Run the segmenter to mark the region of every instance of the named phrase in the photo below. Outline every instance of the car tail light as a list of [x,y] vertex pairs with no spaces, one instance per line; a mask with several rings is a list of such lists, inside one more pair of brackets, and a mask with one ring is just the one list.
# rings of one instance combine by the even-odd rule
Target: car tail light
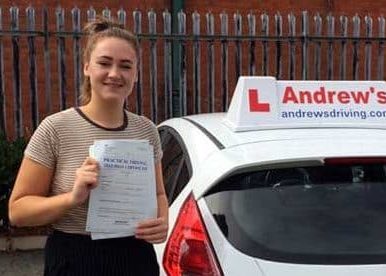
[[223,275],[215,255],[206,230],[202,220],[202,218],[195,200],[192,194],[190,194],[182,206],[178,216],[177,221],[166,245],[163,260],[163,265],[167,274],[170,276],[185,275],[198,275],[207,276],[205,275],[218,276]]
[[325,158],[323,162],[327,165],[353,165],[372,164],[379,164],[386,163],[386,158],[384,157],[339,157],[335,158]]

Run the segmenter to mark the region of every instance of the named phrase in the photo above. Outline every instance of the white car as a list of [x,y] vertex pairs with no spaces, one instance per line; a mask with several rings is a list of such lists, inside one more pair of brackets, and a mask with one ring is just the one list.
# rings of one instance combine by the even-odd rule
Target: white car
[[[366,111],[366,119],[350,117],[337,120],[326,113],[323,118],[293,118],[288,122],[277,117],[291,110],[290,102],[282,103],[289,84],[298,95],[306,87],[320,87],[321,82],[281,82],[267,78],[240,79],[228,113],[197,115],[171,119],[162,123],[159,128],[164,154],[163,162],[165,185],[170,204],[169,219],[169,235],[166,243],[155,246],[162,275],[214,275],[301,276],[385,276],[386,270],[386,115],[382,115],[382,106],[373,103],[367,107],[360,103],[350,106],[351,111]],[[377,92],[386,91],[385,82],[324,82],[325,87],[341,88],[351,84],[361,91],[369,85]],[[262,92],[266,81],[270,86],[274,81],[276,92],[276,100]],[[344,111],[343,103],[329,103],[324,112]],[[304,112],[313,112],[315,103],[306,102],[307,106],[295,105],[294,113],[300,108],[309,108]],[[252,103],[263,104],[265,114],[255,113]],[[257,98],[249,92],[261,91]],[[381,113],[374,117],[370,115],[372,111]]]

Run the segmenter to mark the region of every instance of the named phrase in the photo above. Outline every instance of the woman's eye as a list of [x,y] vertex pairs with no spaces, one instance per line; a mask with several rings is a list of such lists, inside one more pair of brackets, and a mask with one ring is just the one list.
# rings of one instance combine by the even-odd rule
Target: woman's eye
[[109,63],[105,62],[98,62],[99,65],[105,67],[105,66],[109,66]]

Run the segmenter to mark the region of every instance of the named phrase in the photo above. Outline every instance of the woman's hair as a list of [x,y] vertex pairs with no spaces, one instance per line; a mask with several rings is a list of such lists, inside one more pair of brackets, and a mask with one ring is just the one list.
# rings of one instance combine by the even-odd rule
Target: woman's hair
[[[139,44],[136,36],[132,33],[124,28],[123,24],[120,24],[113,20],[101,17],[97,17],[96,19],[90,22],[84,27],[84,31],[87,36],[87,39],[85,47],[83,50],[83,62],[84,64],[89,62],[92,51],[94,50],[96,45],[101,38],[111,37],[124,39],[132,46],[136,53],[137,59],[138,61],[139,57]],[[89,77],[85,76],[82,84],[80,98],[80,104],[84,105],[88,103],[91,99],[91,86]]]

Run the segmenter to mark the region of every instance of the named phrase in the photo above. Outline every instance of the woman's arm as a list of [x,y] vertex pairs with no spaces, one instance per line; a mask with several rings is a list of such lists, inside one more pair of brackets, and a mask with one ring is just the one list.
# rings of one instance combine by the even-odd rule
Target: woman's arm
[[9,202],[9,218],[12,225],[19,226],[36,226],[49,224],[55,221],[65,214],[66,211],[80,204],[86,200],[89,194],[89,191],[97,185],[98,169],[98,165],[95,160],[88,157],[76,173],[73,191],[59,195],[48,197],[49,190],[52,180],[54,171],[26,157],[22,161],[19,171]]
[[158,217],[163,217],[167,222],[168,220],[168,201],[166,195],[163,179],[162,166],[161,162],[157,162],[155,169],[156,173],[156,191],[157,199],[158,213]]
[[155,165],[156,181],[156,187],[157,199],[158,213],[156,219],[152,219],[146,220],[138,224],[136,231],[136,238],[143,239],[151,243],[161,243],[165,241],[167,236],[168,228],[168,203],[163,182],[162,165],[160,161]]

